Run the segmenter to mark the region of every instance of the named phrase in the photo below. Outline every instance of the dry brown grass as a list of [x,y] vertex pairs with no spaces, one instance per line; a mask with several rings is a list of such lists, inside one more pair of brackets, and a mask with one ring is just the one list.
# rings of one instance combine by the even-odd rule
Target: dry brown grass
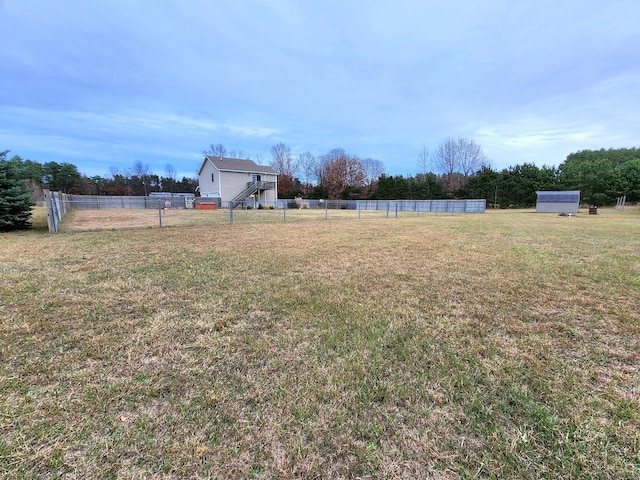
[[20,233],[0,236],[1,307],[0,470],[6,478],[554,478],[636,478],[640,473],[640,258],[640,218],[636,212],[601,211],[599,216],[560,217],[522,212],[489,212],[485,215],[380,217],[359,221],[256,222],[175,228],[58,234]]
[[[228,209],[210,210],[176,209],[167,209],[160,212],[156,209],[104,209],[100,210],[73,210],[66,215],[59,229],[63,233],[86,231],[156,228],[165,227],[208,226],[226,224],[231,223],[230,213]],[[256,209],[248,210],[236,209],[233,213],[233,223],[241,224],[294,222],[298,221],[321,220],[358,220],[390,218],[395,218],[395,211],[364,211],[333,209],[326,211],[322,209],[289,209],[285,212],[281,210],[260,210]],[[421,215],[436,215],[431,213],[399,212],[398,217],[406,218]],[[445,212],[444,216],[451,216]]]

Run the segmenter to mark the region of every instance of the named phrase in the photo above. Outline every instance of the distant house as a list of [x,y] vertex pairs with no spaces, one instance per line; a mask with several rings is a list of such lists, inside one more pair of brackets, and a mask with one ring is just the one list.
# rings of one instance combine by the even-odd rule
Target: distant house
[[580,196],[581,191],[536,191],[537,197],[536,208],[536,212],[541,213],[577,213],[579,208]]
[[199,189],[201,197],[212,199],[220,206],[225,206],[232,204],[234,208],[239,206],[244,207],[256,208],[260,205],[264,207],[277,207],[277,172],[271,167],[258,165],[253,161],[207,155],[204,159],[199,171]]

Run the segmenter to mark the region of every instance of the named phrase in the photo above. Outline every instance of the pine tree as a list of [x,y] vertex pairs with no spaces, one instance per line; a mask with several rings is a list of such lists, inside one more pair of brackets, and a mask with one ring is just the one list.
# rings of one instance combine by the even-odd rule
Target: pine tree
[[29,228],[31,225],[30,220],[33,203],[31,199],[31,191],[23,187],[28,183],[24,170],[14,162],[7,161],[5,157],[8,151],[0,152],[0,231],[5,231],[23,229]]

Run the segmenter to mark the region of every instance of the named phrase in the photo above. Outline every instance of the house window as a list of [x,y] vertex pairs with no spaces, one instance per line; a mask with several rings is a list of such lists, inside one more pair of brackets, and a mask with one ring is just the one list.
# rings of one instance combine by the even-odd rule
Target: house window
[[215,181],[215,177],[213,172],[211,175],[211,179],[212,183]]

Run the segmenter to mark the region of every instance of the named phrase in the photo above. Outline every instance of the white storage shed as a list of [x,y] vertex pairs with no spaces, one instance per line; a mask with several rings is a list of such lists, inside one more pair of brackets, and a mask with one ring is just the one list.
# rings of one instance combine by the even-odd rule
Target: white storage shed
[[579,208],[580,198],[580,191],[537,191],[536,213],[577,213]]

